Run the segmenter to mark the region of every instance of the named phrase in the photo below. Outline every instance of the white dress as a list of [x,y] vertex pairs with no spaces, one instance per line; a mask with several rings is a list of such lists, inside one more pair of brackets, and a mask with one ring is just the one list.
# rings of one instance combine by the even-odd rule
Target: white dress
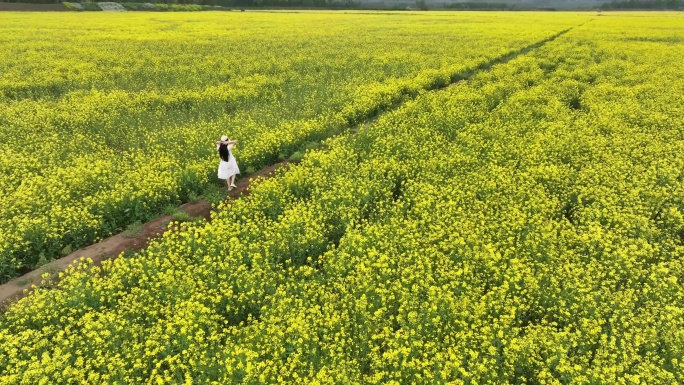
[[[233,157],[232,151],[233,145],[231,144],[227,146],[229,154],[229,160],[228,162],[221,160],[218,167],[218,179],[227,179],[234,175],[240,174],[240,172],[234,156]],[[218,151],[219,146],[217,146]]]

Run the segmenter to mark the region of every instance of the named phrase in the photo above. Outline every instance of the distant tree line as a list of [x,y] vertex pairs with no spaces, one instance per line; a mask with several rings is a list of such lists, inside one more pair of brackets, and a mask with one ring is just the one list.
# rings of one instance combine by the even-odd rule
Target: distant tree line
[[684,0],[627,0],[625,1],[616,1],[604,4],[601,9],[629,9],[652,10],[675,10],[684,9]]
[[505,3],[473,2],[461,2],[457,3],[445,3],[444,6],[446,8],[456,10],[506,10],[510,9],[509,5]]
[[[325,8],[358,8],[361,3],[351,0],[201,0],[201,4],[229,7],[302,7]],[[178,0],[179,2],[184,1],[197,1],[195,0]]]
[[[136,0],[141,3],[146,2],[158,4],[191,4],[230,7],[301,7],[341,9],[360,8],[362,4],[358,1],[350,0],[160,0]],[[65,0],[0,0],[0,2],[19,3],[46,4],[55,4],[61,3]],[[70,0],[73,2],[88,3],[101,2],[96,0],[88,1]],[[109,0],[109,1],[122,2],[115,0]]]
[[62,0],[0,0],[0,2],[7,3],[20,3],[39,4],[60,4],[64,1]]

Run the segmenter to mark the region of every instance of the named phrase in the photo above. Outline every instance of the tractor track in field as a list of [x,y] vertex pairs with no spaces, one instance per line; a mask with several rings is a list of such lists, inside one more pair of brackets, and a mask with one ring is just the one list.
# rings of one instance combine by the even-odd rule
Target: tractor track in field
[[[0,286],[0,312],[12,303],[25,296],[37,286],[41,284],[43,274],[48,273],[53,280],[57,279],[57,273],[63,271],[82,258],[90,258],[97,266],[104,260],[118,257],[121,253],[140,250],[148,245],[152,239],[160,237],[167,229],[167,225],[172,218],[170,215],[165,215],[144,224],[141,233],[131,236],[126,236],[122,233],[112,236],[90,246],[83,248],[14,279]],[[549,37],[481,64],[475,68],[452,76],[448,84],[433,87],[425,91],[440,91],[456,85],[461,82],[468,80],[477,74],[489,70],[496,65],[506,63],[520,56],[524,55],[553,41],[575,28],[580,27],[594,19],[581,24],[561,31]],[[247,178],[240,179],[236,184],[237,188],[233,189],[228,195],[228,199],[235,199],[249,194],[252,181],[258,178],[267,178],[273,176],[276,170],[282,167],[287,167],[288,161],[283,161],[264,168]],[[213,208],[209,201],[200,201],[195,203],[187,203],[179,207],[179,211],[183,211],[193,217],[202,217],[210,221]],[[408,101],[416,98],[406,94],[406,97],[389,107],[380,110],[362,119],[361,123],[348,128],[355,132],[362,127],[367,127],[382,114],[392,111]]]

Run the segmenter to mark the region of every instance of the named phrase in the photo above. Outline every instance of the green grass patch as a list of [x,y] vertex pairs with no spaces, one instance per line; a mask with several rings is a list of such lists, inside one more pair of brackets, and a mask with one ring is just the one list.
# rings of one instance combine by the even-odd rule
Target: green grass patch
[[296,163],[300,162],[303,158],[304,157],[304,153],[300,151],[296,151],[296,152],[292,154],[289,158],[289,161]]
[[208,201],[213,204],[217,204],[224,200],[227,192],[223,181],[220,186],[216,184],[212,184],[208,186],[202,194],[202,198]]
[[29,277],[30,278],[27,278],[21,279],[17,281],[17,286],[22,287],[24,287],[31,283],[33,279]]
[[143,232],[144,226],[142,222],[140,221],[136,221],[127,226],[126,230],[122,231],[122,235],[127,238],[131,238],[141,234]]

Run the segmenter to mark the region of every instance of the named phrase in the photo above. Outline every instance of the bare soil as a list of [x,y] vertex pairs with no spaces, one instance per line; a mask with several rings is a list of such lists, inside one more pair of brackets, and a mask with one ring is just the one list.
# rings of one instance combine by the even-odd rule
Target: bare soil
[[[0,305],[7,305],[25,296],[33,289],[33,285],[40,286],[43,273],[49,273],[52,278],[56,278],[58,272],[64,271],[71,265],[77,263],[82,258],[89,258],[97,265],[107,259],[119,257],[123,252],[140,250],[148,245],[151,240],[160,236],[167,230],[167,225],[172,218],[170,215],[165,215],[144,224],[141,232],[131,236],[120,234],[115,235],[90,246],[78,250],[62,258],[53,261],[37,269],[27,273],[4,284],[0,285]],[[236,181],[236,187],[228,193],[228,199],[234,199],[250,194],[249,188],[253,180],[260,177],[265,178],[271,177],[279,167],[286,166],[287,162],[281,162],[262,169],[257,173],[249,177]],[[203,217],[206,221],[211,221],[211,212],[213,208],[209,201],[200,201],[195,203],[187,203],[179,207],[179,210],[184,211],[192,217]]]

